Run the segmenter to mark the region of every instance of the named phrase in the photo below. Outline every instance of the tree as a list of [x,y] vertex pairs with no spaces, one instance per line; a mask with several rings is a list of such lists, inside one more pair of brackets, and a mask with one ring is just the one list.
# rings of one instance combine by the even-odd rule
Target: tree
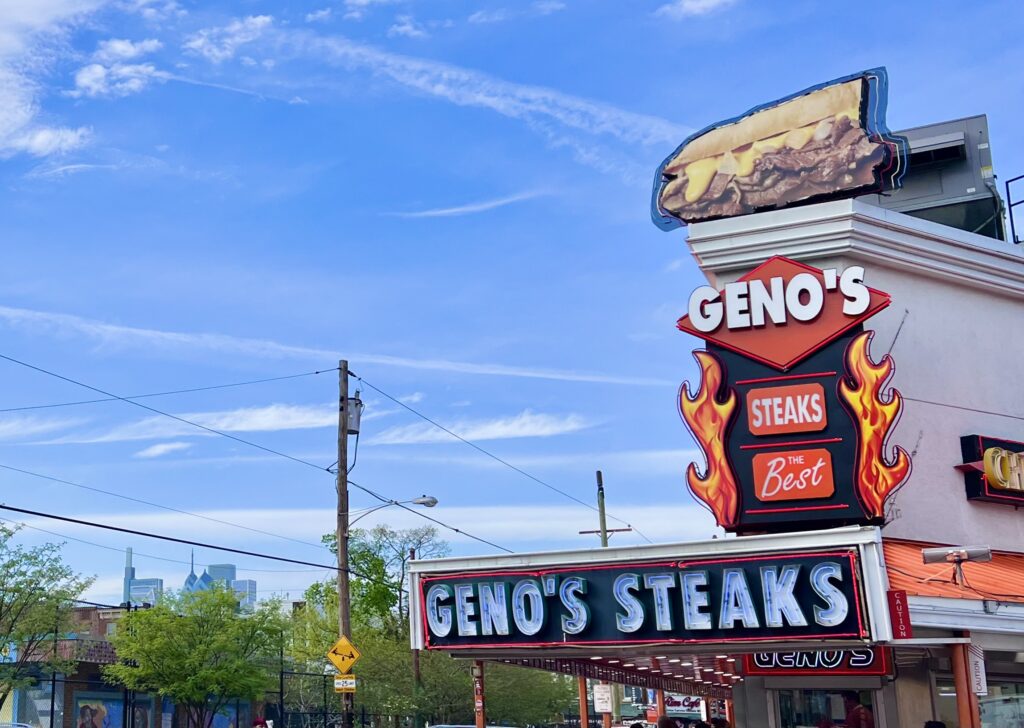
[[184,710],[189,728],[210,728],[215,715],[236,699],[256,699],[273,685],[278,665],[277,656],[285,626],[278,605],[273,603],[260,605],[250,614],[239,614],[237,595],[231,589],[218,585],[209,590],[166,597],[153,608],[131,611],[123,617],[111,639],[121,663],[104,667],[106,678],[129,689],[154,693],[174,701]]
[[17,530],[0,524],[0,644],[9,650],[9,656],[0,663],[0,707],[14,690],[34,683],[38,668],[51,672],[67,671],[73,662],[58,649],[60,636],[71,629],[75,601],[92,582],[79,576],[64,563],[60,555],[60,545],[52,544],[29,548],[16,545],[12,542]]
[[[355,670],[362,682],[356,696],[357,704],[378,715],[405,716],[417,712],[434,724],[471,724],[474,712],[470,662],[441,652],[425,651],[421,655],[422,690],[414,690],[412,656],[409,644],[408,597],[401,592],[406,588],[410,549],[416,549],[417,557],[426,558],[448,555],[449,547],[432,527],[396,531],[383,524],[369,531],[353,530],[350,545],[351,567],[374,581],[352,574],[352,606],[353,640],[363,655]],[[572,704],[574,692],[573,681],[543,671],[492,664],[487,665],[488,714],[491,719],[515,725],[537,724],[554,721]],[[323,670],[326,652],[337,637],[338,600],[335,580],[312,585],[306,592],[304,607],[292,614],[290,656],[313,673]],[[322,539],[335,551],[333,534]]]
[[[363,619],[377,622],[378,626],[388,626],[393,630],[397,624],[407,621],[408,607],[404,594],[411,552],[415,550],[416,558],[438,558],[448,555],[451,547],[438,537],[437,529],[431,526],[408,529],[393,529],[382,523],[369,530],[353,529],[350,534],[349,560],[352,573],[350,583],[352,614],[354,620]],[[321,539],[333,553],[337,554],[336,534],[327,534]]]

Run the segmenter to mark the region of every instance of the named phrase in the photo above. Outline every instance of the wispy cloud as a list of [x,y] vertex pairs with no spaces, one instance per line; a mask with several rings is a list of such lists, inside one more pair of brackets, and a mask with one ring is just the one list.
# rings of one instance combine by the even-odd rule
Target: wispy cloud
[[40,157],[65,153],[84,145],[91,134],[88,128],[51,125],[40,121],[40,86],[32,74],[47,66],[45,51],[41,50],[48,38],[81,21],[102,4],[102,0],[49,0],[45,2],[26,2],[6,3],[0,11],[0,159],[22,153]]
[[472,24],[482,24],[502,22],[510,18],[510,12],[504,8],[498,8],[490,10],[479,10],[468,16],[467,21]]
[[65,92],[71,97],[93,97],[106,96],[121,97],[141,92],[154,80],[162,81],[171,78],[169,74],[160,71],[152,64],[127,64],[115,63],[109,67],[98,63],[93,63],[79,69],[74,76],[75,89]]
[[[571,433],[592,427],[595,423],[578,414],[554,415],[532,412],[527,410],[513,416],[482,420],[456,422],[444,425],[464,439],[475,441],[543,437],[549,437]],[[390,428],[369,439],[366,445],[402,445],[457,442],[454,438],[431,424],[424,422]]]
[[[672,449],[612,450],[531,455],[518,455],[511,459],[512,465],[540,472],[572,472],[589,471],[599,466],[609,477],[622,476],[638,477],[667,476],[681,476],[690,462],[704,462],[701,453],[694,449]],[[366,460],[396,461],[444,467],[459,467],[492,470],[501,470],[504,465],[489,458],[470,453],[465,455],[442,454],[414,449],[381,449],[367,452]]]
[[469,215],[489,211],[541,196],[547,193],[539,191],[530,191],[509,196],[456,206],[408,212],[397,212],[387,213],[391,216],[406,218],[418,218],[451,217]]
[[388,29],[387,34],[390,37],[425,38],[429,36],[429,34],[422,24],[418,23],[412,15],[405,14],[396,16],[395,21]]
[[400,0],[344,0],[344,3],[346,11],[343,17],[348,20],[361,20],[365,18],[369,11],[373,6],[394,4]]
[[0,416],[0,441],[11,441],[58,432],[82,424],[83,420],[76,418],[49,418],[32,415],[19,415],[10,414]]
[[61,164],[52,164],[47,162],[31,170],[26,176],[30,178],[42,179],[67,177],[84,172],[119,169],[120,165],[114,164],[81,163]]
[[201,30],[187,38],[183,45],[186,51],[197,54],[216,64],[232,58],[240,47],[256,40],[270,27],[273,21],[272,16],[261,15],[232,20],[227,26]]
[[332,16],[332,10],[329,6],[306,14],[305,21],[310,23],[317,22],[327,22]]
[[425,397],[424,393],[420,392],[415,392],[411,394],[404,396],[398,398],[400,402],[408,404],[413,404],[421,402]]
[[161,443],[150,446],[139,451],[134,454],[135,458],[147,459],[160,457],[171,453],[186,450],[193,446],[191,443],[183,442],[169,442],[167,443]]
[[[0,323],[21,329],[35,335],[45,333],[61,336],[76,335],[90,339],[108,349],[133,349],[145,352],[190,352],[201,351],[251,356],[270,359],[285,359],[312,362],[336,361],[342,354],[337,351],[284,344],[271,340],[236,337],[224,334],[176,332],[116,325],[71,315],[0,306]],[[487,363],[475,363],[441,359],[420,359],[371,353],[349,352],[345,355],[351,360],[377,365],[468,374],[637,386],[677,387],[678,382],[646,377],[613,375],[581,371]]]
[[689,17],[706,15],[734,4],[736,0],[674,0],[661,6],[655,11],[656,15],[676,20],[683,19]]
[[110,63],[132,59],[158,51],[164,46],[158,39],[147,39],[136,42],[126,39],[116,39],[112,38],[100,42],[93,58],[102,63]]
[[[246,525],[253,531],[242,531],[181,514],[166,512],[132,512],[88,513],[88,519],[117,526],[160,533],[172,533],[183,538],[207,539],[214,535],[224,544],[252,543],[271,539],[259,533],[268,532],[314,542],[333,527],[335,513],[333,509],[246,508],[200,511],[200,515]],[[446,522],[516,550],[526,550],[540,546],[548,550],[552,542],[583,547],[597,545],[576,535],[579,530],[595,528],[596,516],[593,510],[573,504],[562,505],[547,499],[541,502],[512,505],[447,505],[444,501],[430,513]],[[709,513],[690,499],[681,486],[677,504],[664,503],[653,506],[616,503],[610,510],[612,514],[635,525],[651,538],[664,543],[675,543],[709,538],[714,534],[721,534]],[[395,509],[383,509],[364,517],[359,526],[369,528],[377,524],[387,524],[395,528],[408,528],[422,525],[423,521],[413,513]],[[485,548],[466,535],[442,529],[441,538],[478,553]],[[95,532],[84,526],[70,524],[59,527],[61,532],[73,537],[95,538]],[[618,534],[615,538],[619,545],[642,543],[636,534]],[[22,521],[31,526],[53,530],[53,522],[25,517]]]
[[316,56],[318,60],[343,67],[364,69],[419,92],[444,99],[458,105],[488,108],[502,115],[527,121],[548,119],[568,128],[596,135],[608,135],[631,143],[648,144],[676,143],[690,132],[688,128],[658,117],[634,113],[610,105],[578,97],[545,87],[520,84],[502,80],[478,71],[432,60],[392,53],[339,36],[323,36],[304,31],[278,31],[281,42],[290,42],[296,52]]
[[[209,428],[225,432],[266,432],[337,426],[337,411],[329,406],[312,406],[281,404],[272,405],[242,408],[224,411],[181,413],[177,416]],[[101,432],[72,434],[38,444],[87,444],[159,439],[175,437],[202,436],[211,434],[199,428],[162,416],[156,415],[118,426]]]

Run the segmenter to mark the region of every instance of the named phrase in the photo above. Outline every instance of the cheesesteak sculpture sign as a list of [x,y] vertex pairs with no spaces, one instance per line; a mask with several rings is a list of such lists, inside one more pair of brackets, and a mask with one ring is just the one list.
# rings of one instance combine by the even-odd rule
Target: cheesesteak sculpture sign
[[906,168],[907,139],[891,134],[884,123],[888,81],[885,68],[878,68],[825,83],[751,110],[737,118],[715,124],[687,138],[659,167],[654,184],[652,215],[656,224],[666,230],[683,224],[841,198],[898,188]]
[[711,510],[720,526],[735,532],[798,530],[845,524],[882,524],[886,499],[910,475],[910,457],[900,447],[888,452],[886,442],[903,406],[898,391],[885,388],[894,366],[888,354],[876,363],[868,352],[873,332],[863,330],[863,321],[889,305],[889,295],[867,286],[863,267],[821,270],[777,256],[720,291],[705,285],[692,293],[688,313],[677,322],[680,330],[707,340],[707,349],[694,352],[702,374],[700,387],[682,386],[679,402],[681,414],[707,460],[703,474],[694,463],[688,469],[687,482],[694,495]]

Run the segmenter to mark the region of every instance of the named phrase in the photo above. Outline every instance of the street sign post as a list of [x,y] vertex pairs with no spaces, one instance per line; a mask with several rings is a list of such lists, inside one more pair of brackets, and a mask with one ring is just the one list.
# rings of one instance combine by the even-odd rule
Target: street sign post
[[355,647],[347,637],[343,635],[332,647],[327,653],[327,657],[339,672],[343,675],[350,672],[355,663],[360,659],[361,654]]
[[334,688],[336,693],[356,693],[357,676],[350,674],[345,675],[337,675],[334,679]]

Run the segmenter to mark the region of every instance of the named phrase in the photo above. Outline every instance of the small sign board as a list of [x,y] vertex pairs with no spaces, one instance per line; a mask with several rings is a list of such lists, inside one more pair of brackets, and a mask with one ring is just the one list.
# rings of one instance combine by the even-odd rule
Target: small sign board
[[602,713],[610,713],[613,711],[612,702],[612,686],[607,684],[595,684],[593,687],[593,699],[595,712]]
[[357,683],[356,676],[352,674],[346,674],[344,675],[337,675],[334,679],[334,688],[336,693],[352,693],[356,692],[356,685]]
[[972,691],[977,695],[984,696],[988,694],[988,689],[984,655],[983,649],[979,646],[971,643],[968,647],[968,657],[969,677]]
[[327,657],[339,672],[343,675],[350,672],[355,663],[360,659],[361,654],[350,641],[347,636],[342,635],[327,653]]
[[888,590],[887,596],[894,639],[913,639],[913,630],[910,617],[908,597],[907,592],[903,590]]

